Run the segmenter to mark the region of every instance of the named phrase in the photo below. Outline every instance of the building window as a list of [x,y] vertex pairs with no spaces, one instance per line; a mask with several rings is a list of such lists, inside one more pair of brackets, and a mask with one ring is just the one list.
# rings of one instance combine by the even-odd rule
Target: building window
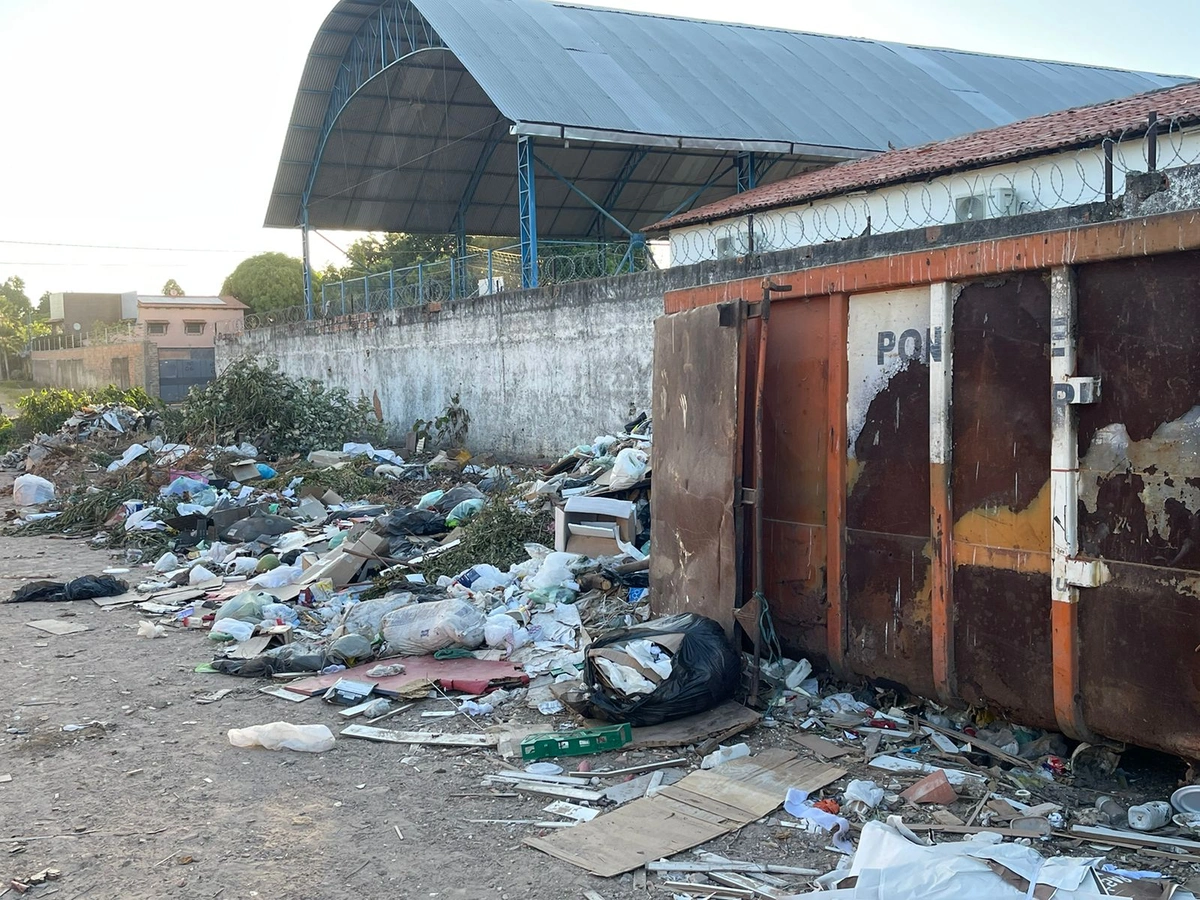
[[204,333],[205,327],[205,322],[185,322],[185,334],[190,335],[200,335]]
[[168,331],[168,323],[164,322],[147,322],[147,333],[150,335],[165,335]]

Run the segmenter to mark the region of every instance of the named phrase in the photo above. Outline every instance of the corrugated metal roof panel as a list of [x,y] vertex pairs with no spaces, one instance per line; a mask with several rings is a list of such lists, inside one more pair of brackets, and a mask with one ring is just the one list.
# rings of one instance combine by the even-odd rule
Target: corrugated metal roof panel
[[[407,0],[449,46],[450,54],[419,54],[360,90],[339,117],[334,137],[341,150],[321,163],[388,165],[383,144],[371,142],[373,133],[437,139],[448,120],[478,122],[482,129],[497,112],[521,133],[571,135],[572,140],[733,151],[743,146],[831,160],[923,143],[1056,110],[1133,94],[1182,81],[1170,76],[1001,57],[759,27],[676,18],[537,0]],[[321,129],[340,64],[358,29],[390,0],[341,0],[315,38],[291,124]],[[284,146],[283,160],[315,159],[320,145],[291,128]],[[266,224],[287,227],[300,221],[299,199],[272,202]],[[396,112],[396,105],[412,101],[464,106],[446,114],[410,118]],[[361,223],[365,214],[354,205],[367,196],[344,184],[337,208],[345,207],[342,223]],[[396,156],[389,163],[412,174],[436,175],[440,162]],[[290,194],[294,177],[280,170],[275,193]],[[638,219],[649,222],[670,210],[641,208]],[[389,212],[374,227],[407,227]],[[336,227],[324,217],[335,205],[325,204],[313,224]],[[476,117],[476,103],[492,106]],[[412,146],[397,139],[397,150]]]

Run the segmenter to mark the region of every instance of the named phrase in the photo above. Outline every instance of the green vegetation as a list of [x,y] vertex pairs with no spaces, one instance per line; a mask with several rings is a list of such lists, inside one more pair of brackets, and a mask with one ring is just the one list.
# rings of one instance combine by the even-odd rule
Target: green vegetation
[[278,252],[266,252],[251,257],[241,262],[225,280],[221,289],[222,296],[232,296],[248,306],[251,312],[258,313],[304,305],[303,263],[300,259]]
[[[20,398],[15,402],[21,414],[15,421],[11,434],[14,439],[26,440],[39,433],[54,434],[80,408],[91,405],[119,403],[145,410],[162,408],[161,402],[151,397],[141,388],[122,389],[111,385],[99,390],[78,392],[67,389],[47,388],[34,391]],[[0,431],[4,423],[0,422]]]
[[372,402],[363,396],[353,401],[345,389],[327,387],[315,379],[295,379],[279,371],[277,361],[271,358],[262,363],[244,358],[232,364],[213,381],[202,388],[192,388],[177,415],[168,419],[168,428],[176,437],[198,443],[232,444],[247,440],[263,451],[276,454],[305,453],[314,449],[340,448],[344,442],[361,440],[381,442],[385,435],[384,428],[376,418]]

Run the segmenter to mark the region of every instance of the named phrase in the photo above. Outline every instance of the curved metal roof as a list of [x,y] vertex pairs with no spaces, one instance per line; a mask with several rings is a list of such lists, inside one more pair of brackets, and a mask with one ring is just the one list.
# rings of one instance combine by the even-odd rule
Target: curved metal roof
[[684,204],[709,202],[734,192],[730,154],[745,150],[759,154],[762,184],[820,165],[945,138],[1064,108],[1089,104],[1177,83],[1183,78],[644,14],[536,0],[341,0],[315,37],[298,91],[265,223],[279,228],[300,225],[305,194],[312,227],[449,233],[461,209],[468,234],[517,234],[516,134],[537,136],[539,234],[544,238],[579,238],[613,230],[586,200],[548,173],[551,168],[636,231]]

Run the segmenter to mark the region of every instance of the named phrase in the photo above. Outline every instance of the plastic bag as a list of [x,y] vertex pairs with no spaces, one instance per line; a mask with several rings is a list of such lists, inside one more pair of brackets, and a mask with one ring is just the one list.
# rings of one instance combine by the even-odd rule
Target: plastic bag
[[202,565],[195,565],[191,570],[189,574],[189,584],[192,585],[200,584],[212,581],[218,578],[217,574],[211,571]]
[[435,509],[437,503],[441,500],[446,491],[438,489],[425,494],[421,497],[416,506],[416,509],[421,510],[431,511]]
[[527,580],[525,587],[534,590],[564,586],[568,581],[573,583],[574,577],[569,566],[580,558],[577,554],[561,552],[553,552],[546,556],[536,574]]
[[264,607],[262,613],[264,623],[275,624],[287,624],[295,626],[299,623],[299,617],[295,610],[291,607],[281,603],[271,603]]
[[180,567],[180,561],[177,555],[167,550],[156,562],[154,568],[155,573],[166,573],[174,570]]
[[438,534],[445,531],[444,514],[433,511],[410,509],[398,509],[389,515],[382,517],[379,521],[381,527],[390,535],[425,535]]
[[55,486],[48,480],[32,474],[22,474],[15,479],[13,485],[13,496],[16,506],[30,506],[42,504],[54,499],[55,493]]
[[[740,659],[720,625],[713,620],[692,614],[683,614],[651,621],[635,627],[613,631],[596,638],[585,653],[584,681],[593,688],[586,705],[586,715],[614,722],[627,722],[635,726],[648,726],[702,712],[720,704],[734,695],[740,679]],[[649,640],[661,644],[678,642],[678,647],[672,655],[670,675],[661,682],[653,692],[636,698],[609,695],[599,688],[595,652],[606,647],[619,648],[634,640]]]
[[208,483],[185,475],[179,475],[169,485],[161,489],[160,494],[165,497],[173,496],[194,495],[209,489]]
[[472,518],[482,510],[485,502],[483,499],[473,498],[461,502],[454,507],[447,516],[446,521],[447,527],[452,528]]
[[266,588],[279,588],[292,584],[302,577],[304,570],[299,566],[286,566],[280,565],[249,580],[248,584]]
[[484,500],[484,494],[474,485],[469,483],[456,486],[448,491],[433,505],[436,510],[444,515],[449,515],[455,507],[467,500]]
[[219,621],[215,621],[210,631],[209,638],[215,640],[220,639],[221,636],[227,636],[238,642],[246,641],[253,636],[256,627],[254,623],[240,620],[232,617],[228,617]]
[[236,595],[221,606],[214,615],[214,622],[218,622],[226,618],[231,618],[255,624],[262,620],[264,607],[277,602],[276,598],[266,592],[252,591],[245,591]]
[[484,629],[484,639],[487,646],[494,649],[507,649],[510,653],[517,649],[530,643],[532,638],[528,630],[510,616],[501,613],[492,615],[486,619]]
[[437,602],[409,605],[388,613],[382,618],[381,630],[387,652],[400,655],[426,655],[449,647],[478,648],[484,641],[485,616],[465,600],[451,599]]
[[512,576],[504,573],[496,567],[489,564],[478,564],[454,577],[454,583],[459,584],[476,592],[485,592],[508,586],[514,580]]
[[609,490],[618,490],[630,487],[640,481],[645,474],[649,457],[644,451],[632,448],[625,448],[618,453],[613,464]]
[[307,752],[326,752],[334,747],[335,739],[329,728],[324,725],[296,725],[281,721],[239,729],[231,729],[228,733],[228,738],[231,745],[239,747],[260,747],[271,750],[282,749]]
[[360,602],[351,607],[347,613],[344,623],[347,632],[359,635],[373,642],[379,635],[383,618],[388,613],[414,602],[414,595],[408,592]]

